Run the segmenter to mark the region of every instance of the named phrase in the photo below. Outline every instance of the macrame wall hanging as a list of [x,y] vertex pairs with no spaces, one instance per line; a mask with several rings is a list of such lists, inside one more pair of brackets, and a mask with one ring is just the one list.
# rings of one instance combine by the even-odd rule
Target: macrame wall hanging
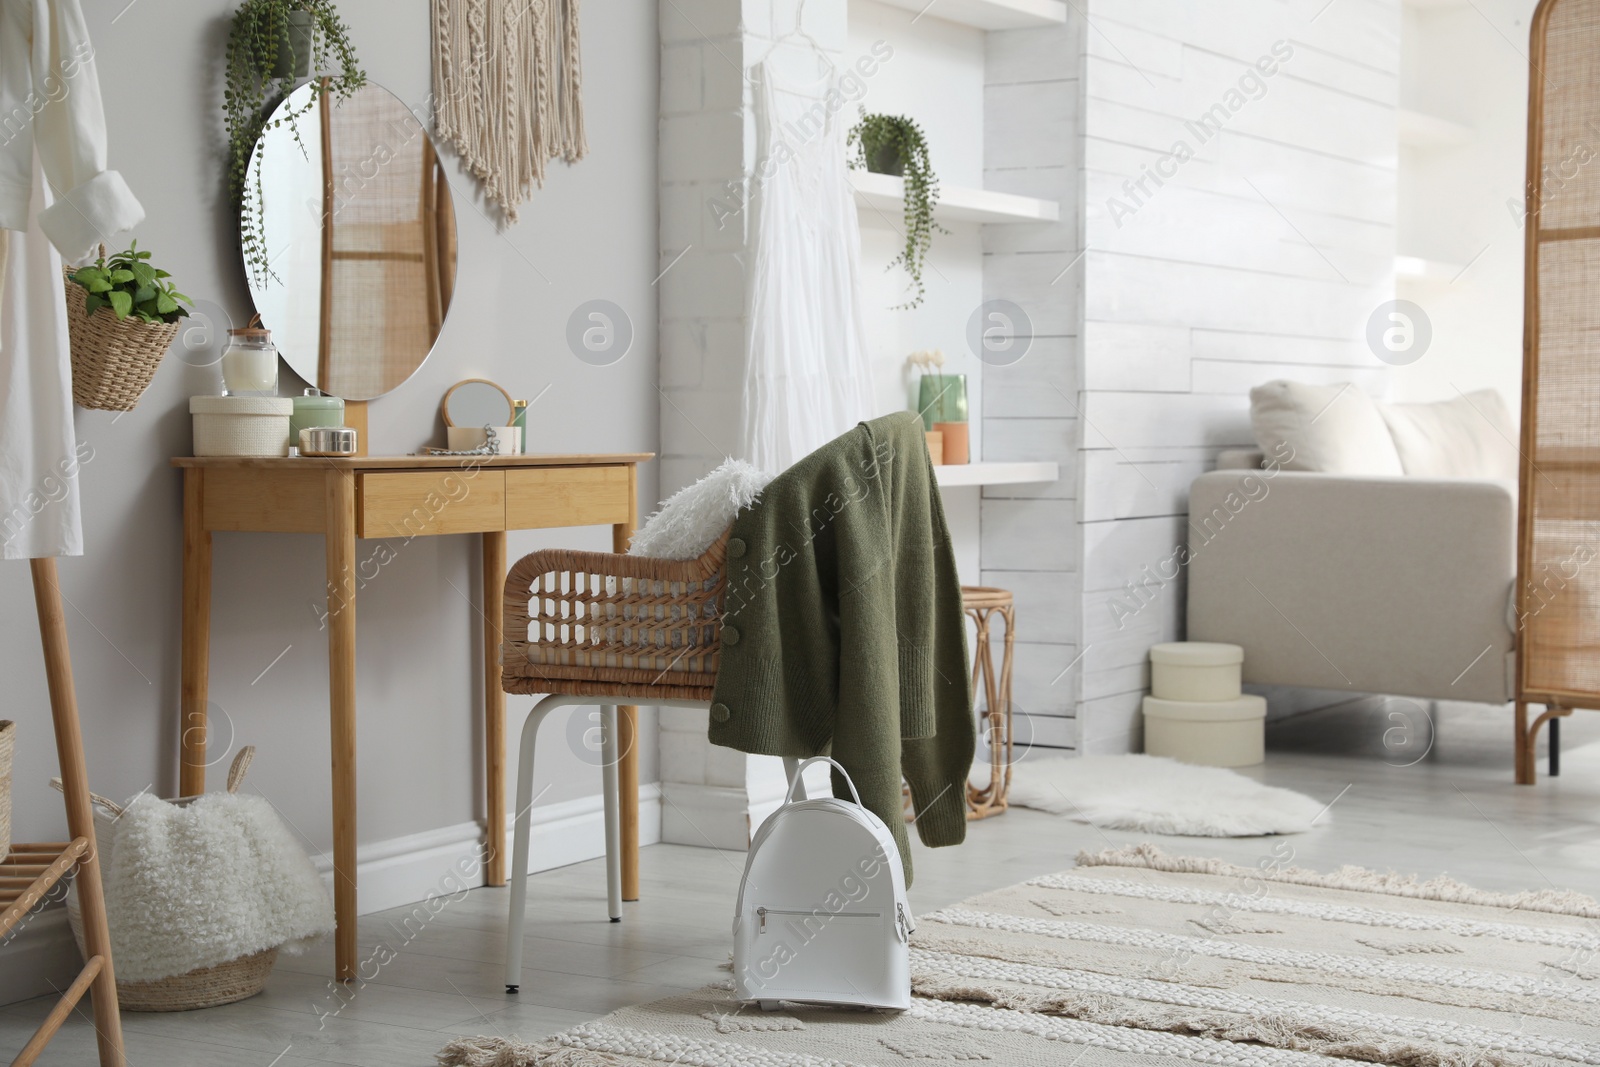
[[517,208],[544,179],[548,160],[559,158],[569,163],[582,159],[587,151],[581,95],[581,63],[578,0],[432,0],[435,122],[438,135],[458,150],[470,172],[484,183],[485,196],[500,208],[508,222],[517,222]]

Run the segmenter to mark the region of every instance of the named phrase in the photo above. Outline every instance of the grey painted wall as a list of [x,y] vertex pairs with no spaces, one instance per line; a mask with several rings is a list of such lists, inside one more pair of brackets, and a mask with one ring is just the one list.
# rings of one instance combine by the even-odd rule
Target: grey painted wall
[[[655,291],[657,39],[652,7],[627,0],[586,0],[584,58],[590,158],[571,169],[559,164],[507,232],[492,226],[470,178],[452,168],[461,249],[455,301],[435,353],[415,379],[371,406],[372,451],[397,454],[442,441],[438,398],[458,378],[486,376],[531,400],[531,445],[534,450],[652,451],[658,438]],[[167,458],[190,451],[188,396],[215,390],[214,350],[186,353],[180,345],[167,359],[138,409],[125,415],[79,411],[78,433],[95,451],[83,474],[86,556],[61,561],[92,787],[111,796],[175,789],[179,683],[180,481]],[[397,555],[359,595],[360,840],[367,843],[482,818],[478,546],[474,537],[392,542]],[[250,310],[225,202],[221,89],[230,0],[124,0],[87,4],[110,125],[111,159],[143,201],[148,217],[135,234],[203,308],[243,323]],[[258,746],[249,786],[270,797],[315,852],[330,848],[325,644],[313,611],[323,597],[323,548],[315,536],[221,534],[216,537],[211,696],[218,708],[213,757],[225,761],[228,741]],[[19,721],[15,819],[18,838],[59,839],[65,828],[59,798],[44,785],[56,766],[27,566],[0,565],[0,676],[6,683],[0,716]],[[340,6],[369,75],[414,106],[430,89],[428,3],[344,0]],[[567,351],[566,319],[581,302],[609,298],[627,311],[635,332],[630,354],[612,367],[590,367]],[[599,775],[568,752],[563,722],[550,722],[536,773],[554,785],[541,804],[599,792]],[[511,558],[544,544],[610,549],[608,529],[511,536]],[[654,720],[646,720],[642,778],[656,779]],[[655,465],[642,470],[640,492],[646,513],[656,498]],[[512,738],[531,699],[510,700]]]

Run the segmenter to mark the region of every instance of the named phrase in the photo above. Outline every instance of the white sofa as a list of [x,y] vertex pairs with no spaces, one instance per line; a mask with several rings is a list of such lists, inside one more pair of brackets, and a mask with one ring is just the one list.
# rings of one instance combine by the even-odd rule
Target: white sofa
[[1276,381],[1252,391],[1252,421],[1262,453],[1224,453],[1218,469],[1196,478],[1190,493],[1187,639],[1230,642],[1244,646],[1244,680],[1248,683],[1502,704],[1514,696],[1514,632],[1510,601],[1515,574],[1516,434],[1503,402],[1488,390],[1438,405],[1378,405],[1353,386],[1312,386]]

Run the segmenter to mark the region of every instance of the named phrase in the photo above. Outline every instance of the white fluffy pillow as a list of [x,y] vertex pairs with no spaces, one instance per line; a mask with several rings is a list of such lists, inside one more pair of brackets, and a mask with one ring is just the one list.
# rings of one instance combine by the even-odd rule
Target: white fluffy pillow
[[1283,469],[1357,475],[1399,476],[1405,473],[1395,443],[1374,401],[1352,383],[1323,386],[1276,379],[1250,390],[1252,428],[1259,446],[1268,457],[1290,456],[1282,462]]
[[1406,475],[1435,478],[1471,478],[1513,480],[1518,477],[1518,457],[1517,432],[1507,406],[1497,390],[1485,389],[1437,403],[1377,405],[1387,424]]
[[728,528],[737,512],[752,505],[773,477],[742,460],[728,460],[705,477],[670,497],[633,537],[628,555],[688,561],[697,558]]

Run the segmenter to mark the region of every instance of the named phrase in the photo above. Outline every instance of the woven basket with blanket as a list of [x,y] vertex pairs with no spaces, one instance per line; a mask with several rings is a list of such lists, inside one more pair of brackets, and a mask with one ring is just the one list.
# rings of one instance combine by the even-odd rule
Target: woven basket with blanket
[[[228,791],[168,801],[141,794],[125,806],[93,794],[108,918],[121,1008],[133,1011],[179,1011],[225,1004],[252,996],[263,989],[280,949],[293,954],[334,930],[331,900],[313,864],[266,798],[237,792],[255,751],[245,746],[235,758],[228,777]],[[76,893],[68,900],[69,918],[82,949]]]

